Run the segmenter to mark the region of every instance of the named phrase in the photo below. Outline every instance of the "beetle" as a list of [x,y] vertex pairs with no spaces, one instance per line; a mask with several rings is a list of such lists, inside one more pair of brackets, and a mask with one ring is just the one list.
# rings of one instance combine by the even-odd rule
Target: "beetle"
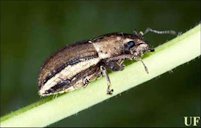
[[78,89],[82,87],[87,87],[88,83],[96,79],[101,76],[105,76],[107,80],[107,94],[112,94],[114,89],[111,89],[111,84],[110,79],[108,75],[108,70],[116,71],[120,71],[124,69],[124,63],[123,65],[124,60],[128,59],[132,60],[141,61],[146,71],[148,74],[148,70],[141,58],[148,52],[152,52],[154,51],[143,38],[146,33],[151,32],[159,34],[176,34],[176,32],[171,30],[169,31],[159,31],[148,28],[143,34],[142,32],[138,33],[136,32],[132,34],[122,33],[111,33],[99,36],[95,38],[88,40],[77,42],[73,44],[69,45],[58,51],[49,58],[45,62],[41,68],[38,80],[39,94],[41,96],[47,96],[61,93],[68,92]]

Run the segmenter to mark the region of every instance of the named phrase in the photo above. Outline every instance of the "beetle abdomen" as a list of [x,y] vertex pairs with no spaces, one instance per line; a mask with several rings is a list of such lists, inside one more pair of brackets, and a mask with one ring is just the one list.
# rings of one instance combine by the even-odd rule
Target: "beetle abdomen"
[[[80,70],[86,70],[84,69],[79,69],[80,65],[87,66],[85,67],[90,67],[91,65],[89,64],[96,64],[99,60],[100,59],[93,60],[93,62],[90,61],[91,59],[98,58],[98,55],[95,49],[91,44],[86,42],[86,43],[79,44],[79,47],[78,44],[71,45],[64,48],[59,51],[52,56],[46,61],[41,70],[39,78],[39,88],[40,88],[51,79],[57,75],[63,75],[70,77],[74,74],[76,72],[80,72]],[[70,73],[70,71],[73,69],[71,68],[76,69],[71,72],[75,72],[73,73]],[[69,72],[71,75],[71,76],[69,76]],[[67,72],[67,75],[64,73]]]

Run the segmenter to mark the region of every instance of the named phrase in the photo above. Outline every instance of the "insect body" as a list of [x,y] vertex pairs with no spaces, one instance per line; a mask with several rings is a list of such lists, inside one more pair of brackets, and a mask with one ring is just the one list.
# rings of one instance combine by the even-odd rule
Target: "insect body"
[[[119,71],[124,69],[123,63],[125,59],[133,59],[141,62],[141,58],[145,53],[155,50],[148,47],[150,46],[143,40],[143,34],[111,33],[89,40],[83,41],[67,46],[56,53],[48,59],[42,67],[41,70],[38,83],[39,87],[39,95],[44,96],[67,92],[86,86],[89,82],[94,80],[102,75],[106,77],[108,85],[107,94],[112,94],[113,90],[110,87],[111,85],[109,77],[106,70],[110,69],[113,71]],[[147,72],[149,71],[147,69],[143,62],[143,64]]]

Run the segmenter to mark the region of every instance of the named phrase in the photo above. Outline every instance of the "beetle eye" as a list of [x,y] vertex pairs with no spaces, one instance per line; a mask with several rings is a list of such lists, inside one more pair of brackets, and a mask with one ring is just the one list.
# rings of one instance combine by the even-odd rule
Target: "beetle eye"
[[129,49],[135,46],[135,42],[133,41],[129,41],[127,44],[127,46]]
[[130,49],[134,47],[135,46],[135,42],[134,41],[131,41],[127,42],[124,46],[125,50],[124,48],[125,52],[126,53],[130,53]]

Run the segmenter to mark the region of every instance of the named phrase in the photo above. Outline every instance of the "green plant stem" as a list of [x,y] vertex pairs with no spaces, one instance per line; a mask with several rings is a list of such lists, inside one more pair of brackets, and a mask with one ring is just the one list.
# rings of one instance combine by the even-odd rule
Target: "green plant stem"
[[111,79],[112,85],[114,92],[112,96],[106,95],[106,82],[105,78],[103,78],[91,83],[85,88],[81,89],[59,96],[56,98],[48,97],[41,100],[36,103],[21,109],[6,116],[1,119],[1,127],[13,126],[17,127],[22,126],[41,127],[49,125],[62,119],[70,116],[90,107],[114,96],[149,80],[171,70],[176,67],[192,60],[195,58],[200,56],[200,23],[199,25],[180,36],[156,48],[155,52],[150,54],[143,59],[149,70],[149,74],[146,74],[142,65],[140,62],[135,62],[128,66],[121,72],[114,72],[109,75]]

